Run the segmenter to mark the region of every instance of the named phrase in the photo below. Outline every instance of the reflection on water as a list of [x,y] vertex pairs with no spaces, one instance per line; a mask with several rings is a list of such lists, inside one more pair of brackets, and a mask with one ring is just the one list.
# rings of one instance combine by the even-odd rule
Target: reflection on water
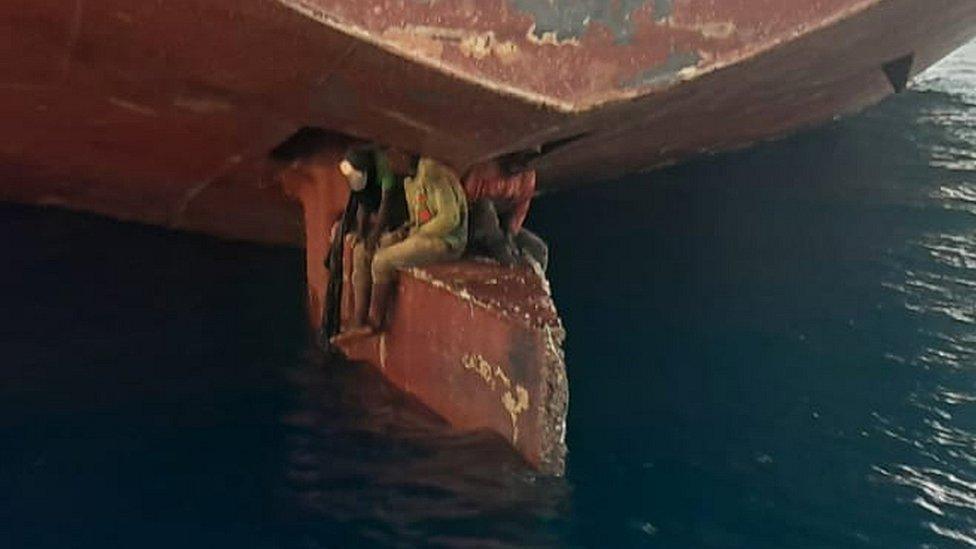
[[[976,546],[976,425],[972,408],[976,400],[976,227],[973,221],[945,218],[947,227],[929,231],[910,241],[902,252],[915,260],[915,267],[905,270],[902,282],[886,286],[898,294],[918,327],[916,336],[922,339],[921,349],[909,362],[926,373],[906,400],[919,411],[921,421],[909,426],[879,420],[879,431],[907,446],[915,457],[911,461],[879,464],[873,470],[888,481],[911,489],[916,494],[912,500],[927,516],[921,522],[936,535],[956,543]],[[922,109],[917,121],[920,134],[930,130],[940,140],[921,144],[928,155],[932,181],[931,206],[976,217],[976,43],[919,79],[916,88],[948,94],[949,99]]]
[[[535,205],[532,220],[553,243],[553,285],[570,334],[568,353],[573,390],[569,434],[574,511],[591,520],[581,533],[587,544],[752,547],[941,546],[976,542],[976,120],[976,47],[975,43],[917,81],[912,90],[864,114],[782,142],[626,180],[608,188],[571,197],[553,196]],[[582,209],[588,223],[567,229],[565,213]],[[607,418],[627,417],[625,424],[605,431]]]

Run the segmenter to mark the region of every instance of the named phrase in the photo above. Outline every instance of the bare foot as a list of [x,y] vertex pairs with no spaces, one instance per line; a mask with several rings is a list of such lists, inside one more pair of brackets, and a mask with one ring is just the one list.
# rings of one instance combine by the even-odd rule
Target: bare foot
[[355,339],[368,337],[372,335],[376,332],[372,326],[367,325],[363,326],[353,327],[331,338],[330,342],[335,345],[355,340]]

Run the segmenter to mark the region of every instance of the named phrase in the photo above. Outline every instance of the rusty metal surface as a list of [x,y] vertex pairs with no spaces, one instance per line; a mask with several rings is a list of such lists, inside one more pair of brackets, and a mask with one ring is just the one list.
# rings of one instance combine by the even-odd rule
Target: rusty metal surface
[[264,154],[301,126],[314,125],[431,155],[461,168],[494,156],[568,139],[567,144],[537,159],[540,189],[596,181],[713,151],[741,146],[861,108],[892,92],[881,65],[914,51],[916,73],[976,34],[976,2],[968,0],[863,0],[770,0],[576,1],[486,0],[482,1],[362,0],[174,0],[136,3],[117,0],[11,0],[0,4],[0,69],[0,199],[64,206],[162,225],[268,242],[301,241],[301,212],[262,177]]
[[[563,474],[566,454],[565,427],[569,395],[562,345],[565,335],[544,282],[531,271],[512,270],[496,265],[469,261],[401,273],[387,331],[381,335],[344,341],[341,346],[348,357],[373,364],[397,386],[408,392],[459,429],[493,431],[510,443],[529,464],[547,474]],[[515,285],[500,288],[474,281],[498,280],[515,276]],[[537,304],[526,317],[523,306],[527,301]]]
[[532,328],[562,330],[561,322],[554,306],[546,280],[528,267],[505,268],[488,261],[472,260],[440,264],[411,270],[411,276],[445,289],[454,294],[463,296],[473,304],[489,309],[513,322]]
[[459,428],[493,430],[505,438],[534,466],[547,473],[562,474],[565,466],[565,428],[569,397],[562,351],[563,331],[550,328],[530,328],[488,308],[470,305],[463,295],[412,276],[401,277],[394,320],[384,341],[385,355],[384,373],[397,384],[417,396]]
[[693,77],[839,19],[873,4],[879,0],[744,1],[696,0],[475,0],[448,2],[433,0],[278,0],[325,23],[389,49],[495,89],[503,90],[565,111],[583,110],[610,100],[628,98]]
[[778,136],[865,108],[894,93],[882,66],[911,52],[916,55],[911,74],[917,74],[976,35],[976,2],[938,0],[922,3],[911,0],[887,0],[824,29],[783,43],[773,50],[633,102],[609,106],[576,118],[567,129],[588,132],[585,137],[552,153],[539,162],[540,180],[573,184],[603,179],[608,172],[619,175],[679,161],[707,152],[731,149]]

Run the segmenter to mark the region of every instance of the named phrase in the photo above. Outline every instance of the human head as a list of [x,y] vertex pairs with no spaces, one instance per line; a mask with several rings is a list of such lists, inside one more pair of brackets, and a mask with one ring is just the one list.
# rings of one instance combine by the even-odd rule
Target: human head
[[367,182],[369,170],[369,164],[372,159],[369,150],[363,147],[355,147],[348,150],[339,164],[339,170],[345,177],[352,191],[359,191],[365,188]]

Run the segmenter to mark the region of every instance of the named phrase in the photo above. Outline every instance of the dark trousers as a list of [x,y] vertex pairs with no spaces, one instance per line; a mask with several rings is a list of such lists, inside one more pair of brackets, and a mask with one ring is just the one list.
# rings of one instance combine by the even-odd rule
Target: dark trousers
[[500,218],[494,203],[488,199],[480,199],[469,205],[469,229],[468,250],[472,253],[478,255],[485,255],[504,263],[508,262],[513,254],[511,248],[512,243],[520,254],[533,260],[545,271],[548,263],[548,247],[542,239],[530,231],[523,228],[513,236],[513,242],[509,242],[502,227]]

